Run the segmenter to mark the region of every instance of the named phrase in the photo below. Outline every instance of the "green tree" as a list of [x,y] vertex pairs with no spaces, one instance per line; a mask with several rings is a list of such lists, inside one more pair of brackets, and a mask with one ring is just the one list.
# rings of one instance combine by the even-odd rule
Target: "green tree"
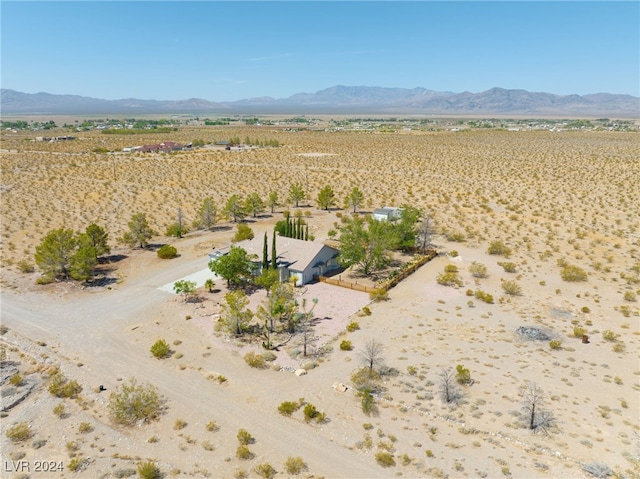
[[97,262],[96,249],[92,246],[91,239],[86,233],[78,235],[69,229],[61,228],[50,232],[46,235],[41,244],[36,247],[35,260],[46,278],[67,280],[71,278],[80,281],[86,281],[92,276]]
[[340,229],[340,254],[338,258],[339,263],[346,268],[355,264],[363,274],[369,276],[373,271],[385,268],[390,261],[389,250],[394,244],[392,227],[390,223],[370,218],[366,220],[356,217],[351,217]]
[[306,193],[302,185],[298,181],[297,183],[292,184],[289,191],[289,201],[294,204],[296,208],[299,207],[299,202],[306,198]]
[[203,202],[197,213],[197,218],[194,223],[197,227],[205,229],[210,229],[216,224],[217,209],[212,197],[208,197],[203,200]]
[[269,207],[272,214],[273,214],[276,207],[279,206],[278,192],[272,191],[269,195],[268,197],[267,204]]
[[85,233],[88,237],[91,245],[95,250],[97,258],[110,253],[110,248],[108,244],[108,233],[101,227],[94,223],[93,223],[86,227]]
[[353,209],[353,213],[357,212],[357,208],[361,206],[364,201],[364,196],[358,187],[354,187],[351,191],[347,196],[345,200],[345,206]]
[[401,249],[406,251],[416,246],[417,232],[417,223],[421,215],[421,211],[413,206],[407,205],[402,205],[400,219],[392,223],[394,232],[395,242],[394,248]]
[[277,282],[271,287],[269,296],[265,298],[263,304],[258,307],[257,315],[260,320],[265,323],[270,332],[276,331],[276,325],[282,325],[292,332],[292,325],[297,308],[297,303],[294,296],[294,286],[290,283],[283,283]]
[[263,268],[261,273],[255,280],[256,285],[264,288],[267,292],[267,296],[268,296],[273,285],[279,282],[280,278],[280,274],[277,269],[269,268]]
[[209,262],[209,269],[214,273],[226,280],[228,286],[241,284],[243,280],[250,278],[253,270],[252,263],[253,258],[241,247],[231,246],[229,253],[221,256]]
[[263,270],[264,271],[269,267],[268,254],[268,239],[266,231],[264,234],[263,245],[262,271]]
[[197,285],[195,281],[183,280],[179,280],[174,283],[173,288],[174,292],[179,295],[183,297],[185,302],[194,296],[196,292],[196,287]]
[[237,242],[254,238],[254,233],[252,229],[248,225],[244,223],[238,223],[236,226],[236,232],[232,238],[232,242]]
[[253,192],[246,198],[244,207],[246,212],[251,213],[255,217],[261,213],[265,210],[265,206],[264,202],[256,192]]
[[122,241],[132,247],[144,248],[148,245],[148,241],[157,233],[150,227],[145,213],[138,213],[133,215],[131,220],[129,221],[128,226],[129,230],[123,234]]
[[235,194],[228,199],[223,211],[226,217],[234,222],[237,222],[245,217],[246,215],[242,199],[239,195]]
[[276,230],[274,229],[272,236],[272,242],[271,261],[271,265],[272,269],[277,270],[277,259],[276,238]]
[[225,304],[222,305],[221,312],[221,319],[229,332],[238,336],[242,334],[253,317],[253,312],[247,308],[250,299],[240,290],[236,290],[227,293],[225,296]]
[[319,207],[326,210],[335,205],[335,194],[332,188],[328,185],[323,187],[318,194],[317,201]]

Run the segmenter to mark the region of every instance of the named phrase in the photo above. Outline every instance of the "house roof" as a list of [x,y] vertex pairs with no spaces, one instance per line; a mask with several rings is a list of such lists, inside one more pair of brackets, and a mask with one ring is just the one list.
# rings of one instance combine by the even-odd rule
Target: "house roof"
[[[279,236],[276,236],[276,251],[278,258],[278,264],[287,266],[297,271],[304,271],[307,267],[316,265],[315,259],[322,249],[327,248],[333,250],[335,255],[338,255],[338,250],[321,242],[301,240]],[[239,246],[246,250],[248,254],[255,254],[260,260],[262,259],[264,242],[263,234],[257,233],[252,240],[246,240],[236,243],[235,246]],[[271,260],[271,238],[268,234],[268,246],[269,260]]]

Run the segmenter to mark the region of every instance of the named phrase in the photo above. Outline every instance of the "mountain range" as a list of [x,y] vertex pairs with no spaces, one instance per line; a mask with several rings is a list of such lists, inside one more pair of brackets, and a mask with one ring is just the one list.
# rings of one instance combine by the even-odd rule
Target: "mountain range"
[[631,95],[601,93],[585,95],[560,95],[516,89],[493,88],[479,93],[464,92],[460,93],[435,91],[419,87],[414,89],[338,85],[313,93],[298,93],[286,98],[259,97],[235,101],[215,102],[197,98],[176,101],[135,99],[107,100],[75,95],[60,95],[45,93],[30,94],[8,89],[0,89],[0,110],[3,115],[29,114],[52,115],[77,114],[116,114],[129,115],[152,114],[210,114],[214,115],[245,114],[392,114],[433,115],[487,115],[593,117],[640,118],[640,98]]

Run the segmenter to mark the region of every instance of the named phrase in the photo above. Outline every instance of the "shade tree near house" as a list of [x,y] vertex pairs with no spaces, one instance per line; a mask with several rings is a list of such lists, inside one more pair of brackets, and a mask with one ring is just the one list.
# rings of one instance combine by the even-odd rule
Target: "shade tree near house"
[[337,261],[344,267],[355,266],[361,273],[367,276],[378,270],[384,269],[390,262],[389,250],[395,245],[390,223],[375,220],[371,218],[351,217],[340,227],[340,254]]
[[232,334],[239,336],[244,333],[254,315],[252,311],[248,309],[249,299],[243,291],[239,290],[229,291],[225,296],[225,301],[222,305],[220,316],[222,323],[227,331]]
[[243,248],[236,246],[231,246],[229,253],[211,260],[208,265],[210,270],[227,281],[227,286],[237,286],[248,280],[252,277],[253,269],[253,257],[246,252]]

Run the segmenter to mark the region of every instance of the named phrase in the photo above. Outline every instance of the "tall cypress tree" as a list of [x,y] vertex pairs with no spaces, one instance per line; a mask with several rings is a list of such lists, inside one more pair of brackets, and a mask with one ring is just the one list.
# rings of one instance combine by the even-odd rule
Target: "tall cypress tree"
[[268,269],[269,264],[268,259],[268,243],[267,234],[265,231],[264,236],[263,253],[262,268],[264,270]]
[[309,229],[308,224],[306,224],[305,229],[305,241],[308,241],[309,239]]
[[277,269],[277,264],[276,243],[276,233],[275,228],[273,232],[272,243],[271,264],[272,269]]

